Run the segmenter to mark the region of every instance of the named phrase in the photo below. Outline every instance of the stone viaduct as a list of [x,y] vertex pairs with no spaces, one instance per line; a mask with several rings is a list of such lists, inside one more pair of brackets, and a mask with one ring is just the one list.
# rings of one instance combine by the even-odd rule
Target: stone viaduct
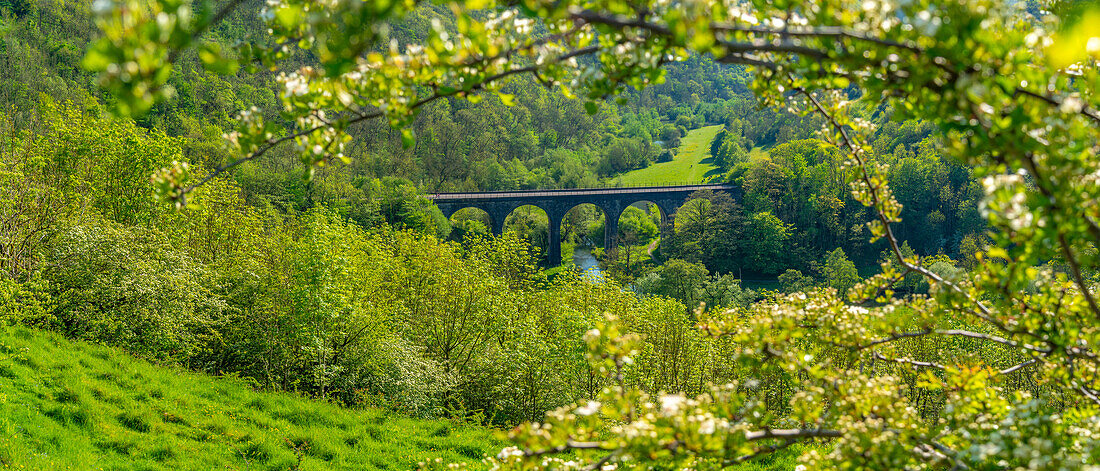
[[676,211],[694,191],[705,190],[724,191],[732,194],[735,200],[740,200],[739,188],[726,184],[705,184],[655,187],[629,187],[582,189],[509,191],[466,193],[440,193],[428,196],[448,218],[461,209],[472,207],[485,211],[489,216],[492,231],[496,236],[503,233],[505,221],[509,214],[520,206],[533,205],[545,211],[549,220],[549,236],[548,261],[552,267],[561,264],[560,232],[562,220],[568,211],[581,204],[589,203],[601,208],[605,215],[605,247],[615,247],[619,217],[626,208],[635,202],[648,202],[658,206],[661,216],[662,239],[672,229]]

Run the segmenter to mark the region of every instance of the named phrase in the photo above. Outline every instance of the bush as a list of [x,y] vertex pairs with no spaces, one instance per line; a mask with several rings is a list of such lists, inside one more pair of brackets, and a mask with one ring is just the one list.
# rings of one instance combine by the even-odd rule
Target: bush
[[802,291],[812,286],[814,282],[813,278],[803,275],[798,269],[788,269],[777,277],[780,284],[782,292],[786,293],[790,293]]
[[421,417],[440,415],[443,411],[444,399],[456,388],[457,380],[454,374],[445,370],[442,365],[424,355],[424,348],[413,345],[399,337],[383,342],[379,350],[381,367],[365,382],[367,386],[361,393],[360,401],[364,404],[385,407],[408,414]]
[[144,356],[160,359],[185,359],[201,347],[203,335],[220,322],[226,303],[210,291],[208,271],[188,255],[174,248],[165,235],[155,230],[123,225],[101,220],[93,220],[86,223],[73,225],[60,230],[45,255],[47,268],[43,276],[49,283],[50,296],[54,299],[52,314],[45,323],[71,336],[117,345]]
[[50,299],[47,283],[36,273],[34,277],[27,281],[22,283],[0,276],[0,325],[12,325],[21,323],[30,324],[38,324],[49,313]]

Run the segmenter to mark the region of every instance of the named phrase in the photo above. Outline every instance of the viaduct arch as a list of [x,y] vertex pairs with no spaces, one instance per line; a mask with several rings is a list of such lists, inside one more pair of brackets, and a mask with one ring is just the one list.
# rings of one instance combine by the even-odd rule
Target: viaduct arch
[[546,212],[549,220],[549,236],[548,259],[552,266],[561,265],[561,223],[566,213],[575,206],[587,203],[602,208],[606,218],[605,231],[605,247],[615,247],[619,217],[626,208],[635,202],[648,202],[657,206],[661,214],[661,234],[663,239],[672,229],[676,212],[694,191],[704,190],[723,191],[731,194],[735,200],[740,200],[739,188],[726,184],[695,185],[551,190],[536,190],[460,193],[439,193],[428,196],[448,219],[460,209],[471,207],[483,210],[489,215],[493,235],[502,235],[506,217],[519,206],[530,205],[535,206]]

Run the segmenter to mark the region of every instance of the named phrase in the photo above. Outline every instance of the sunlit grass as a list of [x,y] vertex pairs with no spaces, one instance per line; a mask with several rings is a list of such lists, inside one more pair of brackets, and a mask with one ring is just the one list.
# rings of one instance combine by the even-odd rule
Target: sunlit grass
[[660,185],[684,183],[700,183],[718,169],[709,162],[710,156],[710,147],[714,138],[722,129],[723,125],[713,125],[689,131],[681,140],[681,144],[672,161],[668,162],[655,163],[645,168],[629,172],[619,177],[624,185]]
[[301,460],[302,469],[411,469],[417,462],[435,457],[478,464],[483,455],[501,448],[488,429],[437,420],[418,420],[389,414],[378,409],[356,410],[286,394],[253,391],[245,381],[199,375],[177,368],[155,366],[112,348],[67,340],[58,335],[19,327],[0,327],[0,469],[294,469]]
[[[766,149],[760,146],[749,149],[748,156],[748,162],[755,162],[759,160],[768,156],[768,153]],[[774,146],[768,146],[768,150],[769,149]]]

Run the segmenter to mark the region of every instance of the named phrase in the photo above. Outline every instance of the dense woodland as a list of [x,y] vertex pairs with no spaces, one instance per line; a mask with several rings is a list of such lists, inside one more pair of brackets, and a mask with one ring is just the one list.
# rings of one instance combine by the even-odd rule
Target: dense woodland
[[[100,35],[90,1],[0,0],[0,323],[16,323],[117,347],[159,363],[245,379],[257,389],[291,391],[348,407],[377,407],[405,414],[505,427],[545,419],[549,410],[595,398],[610,385],[656,393],[707,394],[713,385],[749,380],[759,408],[781,426],[797,411],[798,371],[769,369],[739,357],[746,338],[708,331],[719,312],[736,312],[746,324],[762,305],[804,292],[856,293],[866,278],[905,272],[910,259],[938,279],[961,280],[976,273],[992,240],[979,204],[986,195],[971,163],[947,150],[945,129],[886,102],[862,101],[859,87],[845,87],[854,119],[874,124],[860,166],[851,166],[849,151],[817,133],[828,120],[766,104],[754,88],[757,73],[701,53],[666,65],[663,80],[644,88],[630,87],[592,108],[524,75],[477,99],[454,96],[430,102],[401,131],[384,120],[358,122],[347,129],[346,159],[310,165],[289,145],[237,166],[194,190],[185,208],[156,196],[150,176],[181,161],[197,176],[242,157],[226,140],[245,110],[289,130],[294,125],[275,72],[204,65],[202,49],[186,49],[171,67],[172,96],[133,118],[114,113],[121,100],[99,84],[84,53]],[[656,207],[631,206],[620,217],[617,247],[602,247],[605,215],[593,206],[576,207],[561,228],[566,246],[594,245],[607,279],[599,283],[543,264],[549,230],[544,212],[524,207],[510,215],[504,237],[491,237],[484,216],[465,209],[448,220],[423,195],[435,192],[613,186],[618,175],[672,158],[687,132],[708,125],[724,127],[708,147],[720,180],[740,187],[739,196],[702,190],[675,212],[675,226],[663,237]],[[892,227],[902,258],[866,224],[879,214],[851,190],[864,166],[879,168],[901,210]],[[878,368],[901,383],[915,420],[937,421],[953,398],[913,368],[883,362]],[[426,3],[393,23],[379,44],[427,44],[435,23],[455,32],[457,16],[444,6]],[[230,51],[240,41],[271,42],[257,1],[248,1],[207,33],[205,43]],[[875,302],[915,317],[935,285],[917,273],[902,273],[889,293]],[[617,345],[618,334],[637,336],[634,355],[611,376],[591,359],[594,345]],[[1000,386],[1060,404],[1056,388],[1019,373]],[[1021,351],[969,348],[966,361],[1001,364],[1028,360]],[[831,343],[814,352],[841,367],[862,369],[857,350]],[[295,49],[279,66],[287,70],[320,66],[321,59],[310,49]],[[918,357],[953,341],[920,337],[905,344],[900,353]],[[957,318],[922,319],[914,325],[950,329],[970,326]],[[1073,270],[1064,261],[1047,258],[1034,263],[1065,275]],[[835,296],[826,306],[849,309]]]

